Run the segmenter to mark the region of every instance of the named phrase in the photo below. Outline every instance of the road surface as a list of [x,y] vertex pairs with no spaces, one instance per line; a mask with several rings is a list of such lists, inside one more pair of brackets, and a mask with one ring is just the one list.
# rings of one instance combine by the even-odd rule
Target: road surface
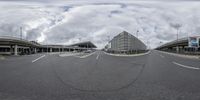
[[0,100],[200,100],[200,60],[182,58],[155,51],[151,51],[151,53],[146,55],[135,57],[121,57],[108,55],[101,51],[96,51],[95,53],[88,55],[59,56],[58,54],[40,54],[15,57],[1,57],[0,62]]

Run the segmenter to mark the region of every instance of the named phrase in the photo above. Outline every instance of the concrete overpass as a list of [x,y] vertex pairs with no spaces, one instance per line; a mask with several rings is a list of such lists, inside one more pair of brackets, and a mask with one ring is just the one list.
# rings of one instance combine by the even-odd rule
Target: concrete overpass
[[74,51],[82,51],[84,50],[96,48],[96,47],[93,43],[89,41],[85,42],[82,42],[70,45],[43,45],[33,41],[29,41],[24,39],[21,39],[14,37],[1,36],[0,39],[0,54],[11,54],[15,55],[28,54],[38,53],[47,52],[64,52],[69,51],[67,52]]
[[189,37],[185,37],[183,38],[169,42],[160,46],[155,49],[160,50],[167,51],[171,52],[184,53],[189,53],[200,52],[200,48],[198,47],[199,48],[189,47],[188,38]]

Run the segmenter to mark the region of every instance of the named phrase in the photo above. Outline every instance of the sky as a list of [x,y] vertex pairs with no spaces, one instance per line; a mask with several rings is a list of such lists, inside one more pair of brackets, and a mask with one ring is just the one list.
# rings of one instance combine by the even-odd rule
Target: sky
[[103,48],[111,39],[122,31],[126,31],[136,36],[137,29],[139,31],[138,36],[139,39],[152,48],[154,48],[162,44],[176,39],[177,30],[178,29],[174,26],[178,24],[182,27],[179,28],[179,38],[200,35],[200,2],[196,1],[184,1],[180,0],[174,1],[154,0],[156,1],[146,0],[142,1],[136,0],[133,1],[129,0],[107,0],[103,1],[97,0],[90,1],[90,0],[49,0],[0,0],[0,36],[7,36],[20,37],[20,26],[23,30],[23,38],[32,41],[36,41],[42,44],[63,44],[67,45],[79,42],[87,41],[91,41],[100,48]]

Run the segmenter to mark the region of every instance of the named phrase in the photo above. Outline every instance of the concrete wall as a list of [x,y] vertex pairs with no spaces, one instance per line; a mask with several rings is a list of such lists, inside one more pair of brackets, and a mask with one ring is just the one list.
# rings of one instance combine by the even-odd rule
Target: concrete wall
[[146,50],[146,45],[134,36],[130,34],[127,32],[123,32],[113,38],[111,41],[111,49],[109,50],[119,51],[123,51],[138,50]]

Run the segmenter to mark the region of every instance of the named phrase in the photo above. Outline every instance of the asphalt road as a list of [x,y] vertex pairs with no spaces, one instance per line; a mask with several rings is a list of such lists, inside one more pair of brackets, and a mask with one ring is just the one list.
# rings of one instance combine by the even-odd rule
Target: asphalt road
[[200,60],[194,59],[189,59],[177,57],[156,51],[153,51],[149,54],[136,57],[122,57],[107,55],[104,52],[98,51],[89,55],[77,55],[60,57],[56,54],[40,54],[16,57],[1,57],[0,62],[0,100],[200,100]]

